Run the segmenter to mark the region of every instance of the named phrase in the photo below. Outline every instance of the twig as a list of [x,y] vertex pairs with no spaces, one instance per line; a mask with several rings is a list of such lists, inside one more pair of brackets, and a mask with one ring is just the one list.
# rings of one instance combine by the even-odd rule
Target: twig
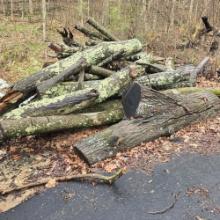
[[177,201],[179,193],[176,193],[174,196],[174,201],[167,207],[161,210],[157,211],[152,211],[146,213],[148,214],[150,214],[154,215],[159,214],[163,214],[168,211],[174,207]]
[[[119,178],[123,175],[123,171],[124,170],[120,169],[118,171],[110,176],[107,176],[99,174],[94,173],[84,174],[72,175],[61,177],[56,177],[52,178],[57,182],[60,182],[78,180],[90,181],[92,182],[103,183],[111,185],[112,184]],[[0,192],[2,195],[8,194],[14,191],[18,191],[24,189],[28,189],[33,187],[40,186],[47,184],[50,179],[51,181],[51,177],[46,177],[48,178],[43,179],[38,182],[33,182],[23,186],[16,186],[18,187],[10,190],[7,190]]]

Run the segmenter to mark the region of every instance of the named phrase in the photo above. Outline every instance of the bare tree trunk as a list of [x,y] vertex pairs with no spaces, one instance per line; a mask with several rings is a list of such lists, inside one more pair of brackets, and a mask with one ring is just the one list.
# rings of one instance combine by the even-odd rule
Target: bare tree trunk
[[22,4],[21,13],[22,21],[24,19],[24,15],[25,5],[25,0],[22,0]]
[[83,5],[83,0],[81,0],[79,1],[80,13],[80,18],[81,24],[82,26],[84,22],[84,18],[83,13],[84,15],[83,10],[84,6]]
[[29,0],[29,14],[32,15],[33,15],[33,4],[32,0]]
[[90,0],[87,0],[87,16],[90,17]]
[[4,2],[4,0],[1,0],[2,9],[3,15],[6,15],[6,10]]
[[11,8],[10,6],[11,14],[11,18],[13,21],[14,15],[13,13],[14,9],[14,4],[13,0],[10,1],[10,4]]
[[189,16],[189,23],[191,23],[193,10],[194,2],[194,0],[191,0],[190,3]]
[[172,8],[170,18],[170,29],[173,30],[174,28],[175,15],[176,1],[177,0],[173,0],[172,3]]
[[46,41],[46,0],[42,0],[42,13],[43,27],[43,40]]

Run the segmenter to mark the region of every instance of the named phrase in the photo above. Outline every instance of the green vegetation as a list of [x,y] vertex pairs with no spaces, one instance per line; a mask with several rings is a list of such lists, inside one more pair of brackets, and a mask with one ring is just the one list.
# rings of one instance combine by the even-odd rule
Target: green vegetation
[[[26,76],[35,72],[42,68],[42,64],[47,60],[47,43],[42,41],[42,29],[40,23],[16,22],[12,22],[8,20],[3,20],[0,24],[0,38],[1,42],[0,47],[0,61],[1,71],[5,73],[2,77],[7,80],[13,82],[24,76]],[[53,31],[49,34],[53,37]]]

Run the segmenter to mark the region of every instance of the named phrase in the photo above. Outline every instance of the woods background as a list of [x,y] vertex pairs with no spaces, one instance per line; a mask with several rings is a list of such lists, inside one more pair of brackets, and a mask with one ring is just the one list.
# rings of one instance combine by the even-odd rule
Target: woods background
[[[39,69],[43,61],[49,60],[48,56],[47,45],[41,40],[50,41],[57,39],[56,28],[64,26],[72,28],[75,23],[83,23],[89,17],[93,17],[121,39],[126,39],[135,37],[140,38],[142,42],[147,44],[147,50],[162,56],[183,57],[186,62],[194,62],[198,60],[198,51],[179,51],[176,46],[182,42],[189,40],[197,27],[201,24],[201,16],[207,15],[213,25],[219,27],[220,3],[218,0],[122,0],[64,0],[60,1],[56,0],[1,0],[0,15],[1,20],[0,27],[0,54],[1,74],[3,77],[13,81],[20,77],[18,72],[22,75],[31,73]],[[82,35],[76,32],[76,38],[81,39]],[[15,66],[17,74],[12,77],[12,73],[15,72]],[[44,24],[46,28],[43,33],[43,28]],[[6,77],[3,73],[7,72]]]

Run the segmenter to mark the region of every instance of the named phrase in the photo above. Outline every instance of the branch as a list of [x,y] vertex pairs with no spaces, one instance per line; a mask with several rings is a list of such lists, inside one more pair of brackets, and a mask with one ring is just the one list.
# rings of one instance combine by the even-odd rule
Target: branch
[[[74,181],[78,181],[80,180],[93,182],[102,183],[111,185],[112,184],[123,175],[123,173],[122,169],[119,169],[118,171],[110,176],[107,176],[99,174],[93,173],[85,174],[71,175],[62,177],[58,177],[52,178],[56,181],[55,182]],[[33,187],[40,186],[47,184],[51,179],[51,177],[46,177],[48,178],[43,179],[38,182],[33,182],[28,184],[24,186],[16,186],[18,187],[10,190],[6,190],[0,193],[3,195],[8,194],[14,191],[31,188]]]

